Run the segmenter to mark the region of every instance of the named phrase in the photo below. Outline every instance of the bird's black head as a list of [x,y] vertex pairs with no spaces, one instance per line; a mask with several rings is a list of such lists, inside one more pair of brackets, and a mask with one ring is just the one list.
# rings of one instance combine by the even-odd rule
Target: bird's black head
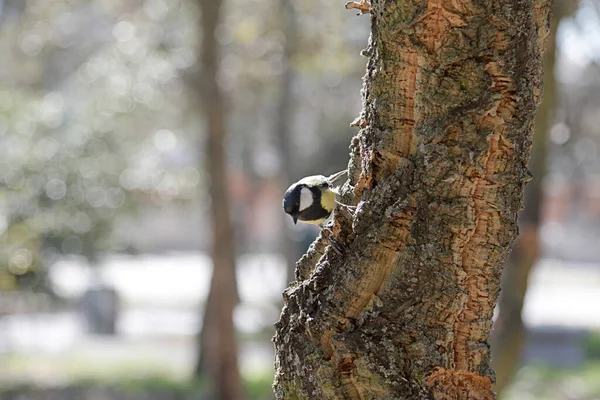
[[284,211],[292,217],[295,224],[296,224],[300,213],[300,208],[301,192],[303,185],[292,185],[285,193],[283,199],[283,207]]

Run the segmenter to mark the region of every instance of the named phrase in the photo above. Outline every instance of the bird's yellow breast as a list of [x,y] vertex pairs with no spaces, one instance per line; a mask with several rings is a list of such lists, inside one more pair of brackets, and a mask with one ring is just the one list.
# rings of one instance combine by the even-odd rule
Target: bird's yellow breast
[[332,191],[327,189],[322,191],[321,202],[321,206],[326,210],[331,212],[335,207],[335,193]]

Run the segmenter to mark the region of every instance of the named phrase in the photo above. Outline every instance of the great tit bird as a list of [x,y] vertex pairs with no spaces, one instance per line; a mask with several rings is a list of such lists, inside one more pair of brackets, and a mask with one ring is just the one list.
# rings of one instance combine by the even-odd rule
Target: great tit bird
[[348,171],[344,170],[327,177],[320,175],[306,177],[293,184],[286,190],[283,200],[283,208],[285,212],[291,216],[295,224],[299,221],[305,223],[319,225],[329,218],[336,205],[336,197],[337,189],[334,182]]

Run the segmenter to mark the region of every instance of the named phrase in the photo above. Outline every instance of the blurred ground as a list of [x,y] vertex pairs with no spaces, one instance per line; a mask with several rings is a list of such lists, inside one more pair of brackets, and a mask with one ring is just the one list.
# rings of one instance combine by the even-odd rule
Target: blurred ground
[[[107,370],[114,373],[116,365],[132,372],[131,363],[141,367],[140,375],[152,373],[166,373],[171,376],[182,378],[192,369],[196,354],[194,338],[200,327],[201,315],[197,310],[206,297],[211,266],[209,258],[200,254],[174,254],[167,256],[120,257],[109,260],[99,268],[101,280],[117,289],[123,306],[117,322],[118,337],[114,338],[92,337],[86,335],[84,322],[76,309],[50,313],[17,314],[0,319],[0,352],[0,381],[64,382],[74,377],[86,377],[84,365],[91,367],[88,377]],[[242,303],[236,312],[235,319],[241,338],[245,338],[241,348],[241,366],[247,376],[272,370],[272,348],[268,340],[271,327],[279,312],[279,301],[284,284],[284,270],[281,266],[281,259],[271,254],[241,257],[239,271],[239,291]],[[81,295],[94,275],[92,270],[73,259],[55,265],[51,271],[51,279],[58,293],[74,300]]]
[[[114,382],[125,376],[130,380],[160,377],[178,382],[186,382],[195,362],[195,338],[201,319],[197,311],[207,294],[211,260],[200,253],[172,253],[167,255],[148,255],[140,257],[112,257],[98,268],[102,281],[118,289],[123,306],[117,325],[118,336],[112,337],[86,335],[83,322],[75,307],[63,309],[57,312],[18,314],[0,318],[0,386],[10,386],[20,382],[54,387],[84,380]],[[600,312],[589,304],[600,304],[600,270],[596,265],[545,259],[539,263],[532,276],[524,313],[525,320],[531,331],[547,341],[538,339],[528,346],[526,365],[514,386],[505,396],[510,399],[524,399],[524,393],[541,393],[547,379],[558,385],[557,372],[567,364],[574,369],[566,373],[567,387],[579,381],[578,390],[597,394],[599,399],[600,363],[587,362],[582,340],[568,340],[572,336],[600,330]],[[279,302],[285,279],[280,256],[266,254],[241,256],[239,268],[241,304],[235,316],[241,344],[240,355],[242,374],[249,381],[262,381],[267,390],[272,374],[272,347],[269,341],[272,325],[278,316]],[[71,259],[55,264],[50,275],[57,292],[73,300],[78,298],[94,276],[90,269],[78,259]]]

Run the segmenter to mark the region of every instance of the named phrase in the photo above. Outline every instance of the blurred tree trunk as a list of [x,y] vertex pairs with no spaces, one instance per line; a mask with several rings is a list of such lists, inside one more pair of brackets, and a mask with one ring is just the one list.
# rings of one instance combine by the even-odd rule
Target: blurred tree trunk
[[234,233],[229,212],[227,163],[224,149],[225,129],[225,119],[224,100],[217,81],[219,62],[218,45],[215,38],[215,30],[220,20],[221,0],[200,0],[202,38],[200,52],[200,69],[192,89],[203,105],[207,126],[207,141],[205,147],[206,168],[210,179],[209,192],[211,207],[213,238],[212,250],[213,272],[203,322],[202,331],[199,336],[200,346],[200,355],[195,374],[208,374],[214,382],[217,398],[233,400],[242,398],[242,390],[237,361],[237,347],[233,315],[237,300],[235,269]]
[[[285,42],[283,52],[283,69],[279,86],[279,95],[274,120],[274,135],[281,162],[280,172],[278,177],[282,194],[290,184],[291,174],[294,167],[294,154],[291,142],[291,128],[293,116],[293,101],[292,90],[294,78],[293,59],[296,52],[297,42],[297,25],[296,14],[292,0],[279,0],[283,32],[285,36]],[[297,259],[296,244],[291,238],[291,233],[286,220],[287,215],[281,212],[281,226],[282,232],[280,245],[286,261],[287,282],[293,281],[295,265]]]
[[548,144],[547,140],[548,132],[554,121],[557,92],[555,75],[556,43],[557,26],[562,18],[572,13],[579,2],[575,0],[563,0],[555,2],[547,48],[544,57],[544,98],[537,110],[532,152],[529,168],[533,177],[524,194],[524,209],[519,216],[520,233],[516,241],[502,276],[502,291],[499,301],[499,314],[494,326],[490,340],[493,356],[491,361],[496,374],[495,392],[501,393],[511,381],[520,362],[521,351],[525,342],[526,332],[522,318],[522,311],[530,273],[540,253],[539,232],[543,199],[543,181],[546,173]]
[[349,182],[343,189],[343,202],[359,204],[352,219],[339,209],[331,232],[341,254],[331,249],[322,235],[297,265],[299,277],[284,293],[285,305],[276,328],[275,391],[278,399],[382,399],[386,398],[435,399],[493,399],[493,379],[488,342],[503,266],[517,233],[516,218],[521,207],[534,124],[535,109],[541,98],[542,53],[548,32],[550,0],[513,0],[510,7],[492,0],[446,2],[439,0],[407,2],[400,0],[373,0],[371,13],[372,29],[368,47],[364,52],[369,57],[363,89],[362,129],[352,142]]

